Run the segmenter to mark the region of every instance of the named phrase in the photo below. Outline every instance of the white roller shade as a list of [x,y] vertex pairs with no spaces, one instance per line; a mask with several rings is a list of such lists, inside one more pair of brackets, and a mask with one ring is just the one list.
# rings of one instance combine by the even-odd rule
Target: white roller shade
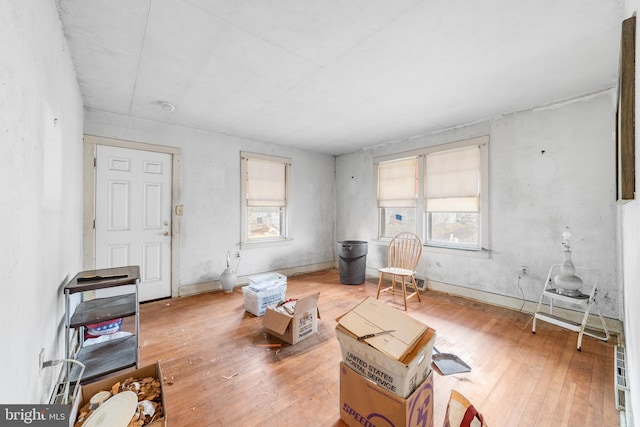
[[286,163],[250,158],[245,161],[247,161],[247,181],[246,185],[247,197],[247,206],[253,207],[268,206],[277,206],[282,207],[286,206]]
[[425,204],[427,212],[479,212],[480,182],[480,147],[475,145],[468,147],[434,153],[426,155],[425,178]]
[[379,207],[415,207],[416,205],[418,183],[417,170],[418,159],[414,158],[405,159],[379,163],[378,168],[378,203]]

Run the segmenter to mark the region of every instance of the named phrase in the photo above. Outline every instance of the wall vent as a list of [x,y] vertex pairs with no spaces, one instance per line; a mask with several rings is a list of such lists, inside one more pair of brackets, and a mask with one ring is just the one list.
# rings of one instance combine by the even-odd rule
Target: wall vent
[[615,370],[614,374],[615,382],[615,392],[616,408],[619,410],[625,410],[625,392],[628,391],[625,357],[625,347],[616,345],[614,348]]

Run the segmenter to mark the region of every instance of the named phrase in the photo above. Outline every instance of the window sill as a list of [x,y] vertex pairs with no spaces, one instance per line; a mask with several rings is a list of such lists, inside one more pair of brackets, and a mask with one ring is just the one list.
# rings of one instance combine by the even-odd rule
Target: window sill
[[477,249],[471,249],[455,248],[447,247],[431,246],[425,245],[423,248],[423,252],[447,254],[457,255],[478,258],[482,258],[487,259],[491,258],[491,250],[485,249],[475,250]]
[[[458,248],[435,246],[423,245],[423,253],[430,253],[447,254],[471,257],[478,258],[490,259],[492,251],[487,249],[479,249],[481,250],[471,249]],[[372,244],[379,246],[388,246],[391,239],[385,240],[376,239],[372,239]]]
[[240,242],[240,249],[256,249],[283,246],[291,245],[294,239],[288,238],[289,239],[268,240],[253,242]]

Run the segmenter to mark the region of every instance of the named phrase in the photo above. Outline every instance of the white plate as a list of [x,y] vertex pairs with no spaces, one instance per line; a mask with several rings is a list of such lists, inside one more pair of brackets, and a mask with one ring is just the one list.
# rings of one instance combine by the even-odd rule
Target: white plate
[[128,425],[136,411],[138,400],[136,393],[129,391],[125,391],[119,393],[105,401],[98,409],[89,416],[82,427],[125,427]]

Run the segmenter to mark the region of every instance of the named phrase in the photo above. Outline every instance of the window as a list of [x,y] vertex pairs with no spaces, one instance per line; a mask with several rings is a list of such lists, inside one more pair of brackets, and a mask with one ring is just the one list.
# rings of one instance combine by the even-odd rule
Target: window
[[391,237],[402,231],[416,232],[416,213],[418,194],[418,161],[417,157],[403,159],[384,162],[378,164],[378,189],[379,225],[379,233],[381,237]]
[[378,159],[378,182],[379,238],[388,238],[400,231],[413,231],[422,236],[424,243],[428,246],[447,247],[457,249],[481,250],[489,247],[488,234],[488,149],[489,137],[481,137],[468,140],[412,151],[409,156],[405,154],[389,158]]
[[242,152],[242,178],[243,201],[242,212],[243,216],[242,229],[242,242],[257,242],[287,239],[287,215],[288,187],[290,159]]
[[436,152],[425,155],[425,195],[426,239],[427,243],[475,248],[479,248],[480,190],[480,147],[476,145],[466,147]]

